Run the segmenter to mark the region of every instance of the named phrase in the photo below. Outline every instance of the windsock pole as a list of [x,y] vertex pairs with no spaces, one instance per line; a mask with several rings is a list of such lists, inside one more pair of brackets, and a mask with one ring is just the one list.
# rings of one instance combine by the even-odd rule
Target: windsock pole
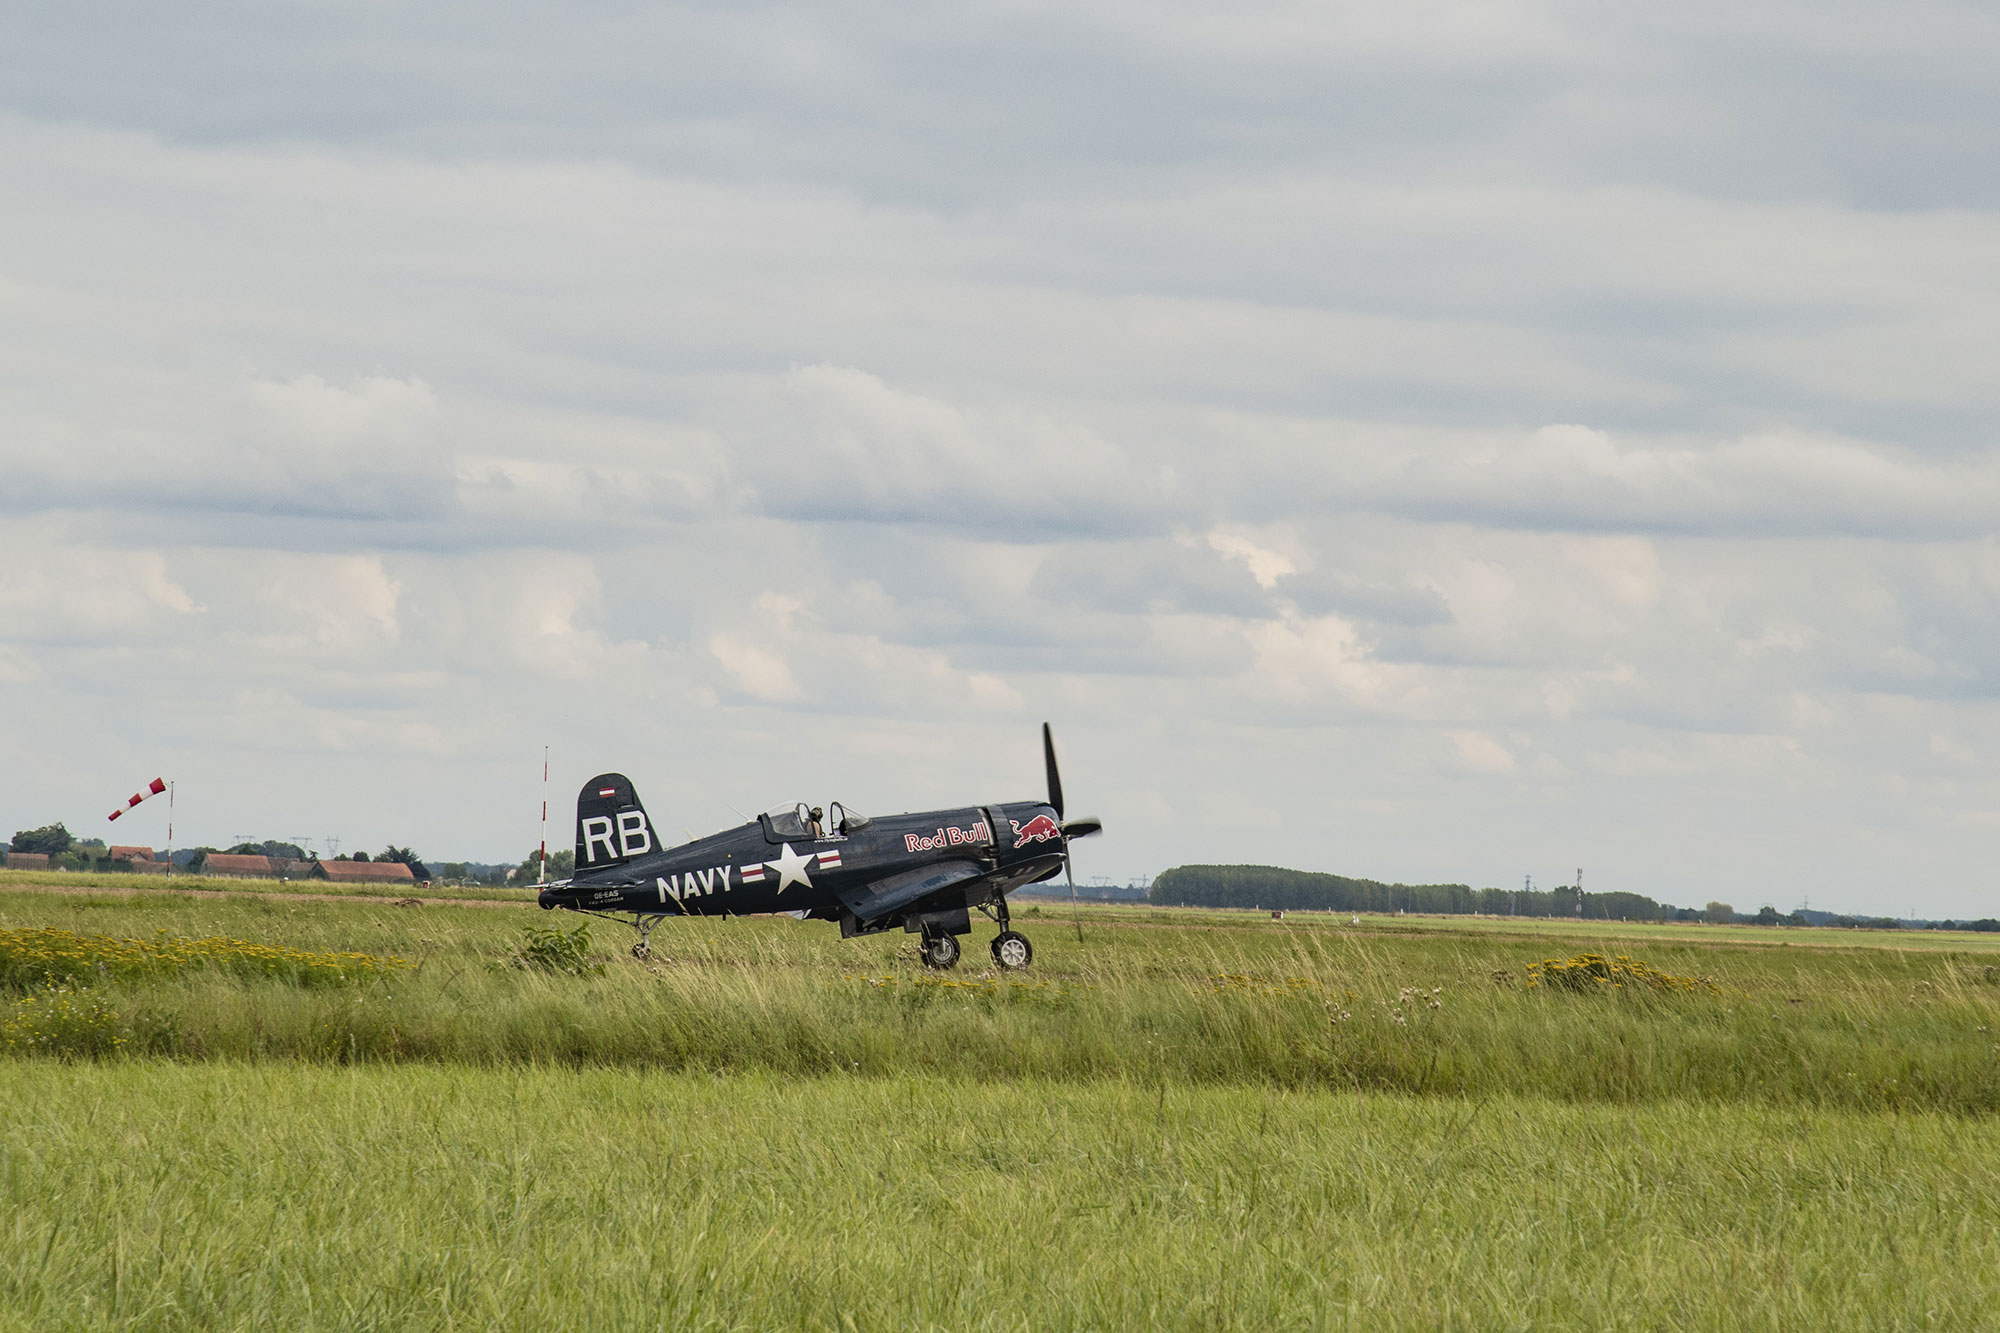
[[548,748],[545,744],[544,767],[544,789],[542,798],[540,851],[538,858],[538,885],[546,885],[547,854],[546,849],[548,771]]
[[172,784],[158,777],[127,799],[125,803],[112,811],[108,817],[108,822],[114,822],[128,812],[154,796],[163,793],[169,794],[168,851],[168,873],[171,874],[171,859],[173,812]]

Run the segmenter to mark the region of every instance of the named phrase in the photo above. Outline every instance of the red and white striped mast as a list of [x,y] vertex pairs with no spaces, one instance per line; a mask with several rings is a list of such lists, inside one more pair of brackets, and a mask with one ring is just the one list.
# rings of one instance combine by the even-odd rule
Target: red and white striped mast
[[546,876],[547,858],[546,846],[547,800],[549,770],[548,763],[549,747],[545,745],[541,821],[541,838],[538,859],[538,886],[547,884]]

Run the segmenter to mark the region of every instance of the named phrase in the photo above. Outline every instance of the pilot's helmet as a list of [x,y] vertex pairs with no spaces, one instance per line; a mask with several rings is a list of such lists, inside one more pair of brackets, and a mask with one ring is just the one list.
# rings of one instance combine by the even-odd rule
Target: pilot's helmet
[[823,811],[821,807],[813,806],[810,811],[810,815],[813,820],[820,820],[823,816]]

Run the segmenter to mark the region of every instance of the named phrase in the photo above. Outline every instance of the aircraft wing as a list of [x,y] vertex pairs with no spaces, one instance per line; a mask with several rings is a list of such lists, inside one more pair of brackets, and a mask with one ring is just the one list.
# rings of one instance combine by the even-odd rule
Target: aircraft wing
[[837,889],[837,893],[843,904],[858,919],[865,922],[879,918],[941,890],[976,879],[986,872],[972,862],[961,860],[947,860],[897,873],[861,886]]

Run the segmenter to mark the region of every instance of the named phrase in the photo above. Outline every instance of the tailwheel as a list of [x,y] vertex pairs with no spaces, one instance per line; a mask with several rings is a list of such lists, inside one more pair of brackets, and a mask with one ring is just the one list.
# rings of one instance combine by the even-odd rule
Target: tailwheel
[[919,946],[920,959],[926,967],[935,970],[948,970],[957,964],[961,955],[961,947],[956,937],[950,934],[940,933],[924,935]]
[[1017,970],[1026,968],[1032,960],[1033,952],[1031,944],[1023,935],[1006,929],[994,938],[990,947],[993,960],[998,967],[1007,970]]
[[636,917],[632,924],[638,932],[638,939],[631,948],[632,957],[644,963],[650,956],[650,933],[665,918],[658,916],[649,917]]

